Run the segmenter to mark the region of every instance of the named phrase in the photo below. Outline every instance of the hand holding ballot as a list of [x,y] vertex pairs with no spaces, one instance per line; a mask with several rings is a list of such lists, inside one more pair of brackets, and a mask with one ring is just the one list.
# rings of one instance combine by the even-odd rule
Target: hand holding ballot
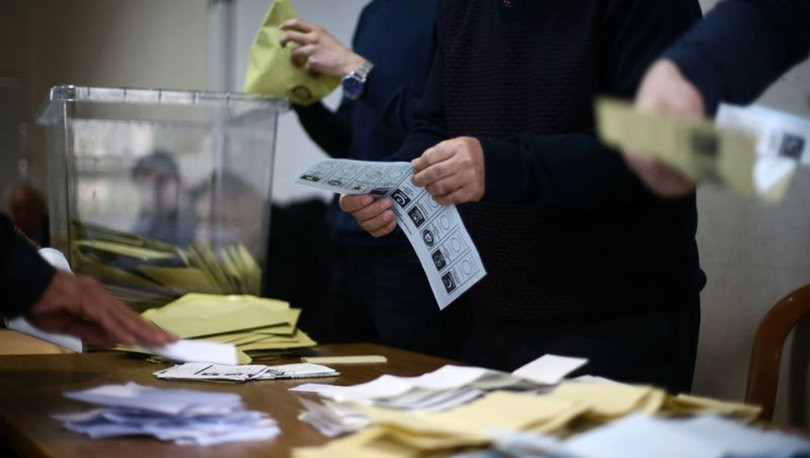
[[459,204],[478,201],[483,197],[485,189],[484,172],[484,159],[482,146],[477,139],[470,137],[459,137],[444,141],[428,149],[419,157],[412,161],[415,175],[413,181],[416,186],[424,186],[437,202],[442,205]]
[[48,288],[30,310],[26,316],[30,322],[44,331],[71,334],[92,345],[107,347],[120,342],[130,345],[138,343],[153,346],[162,346],[177,340],[173,336],[151,325],[122,303],[108,294],[96,280],[86,276],[75,276],[67,272],[57,271]]
[[[653,65],[648,71],[638,91],[635,104],[640,111],[644,111],[677,114],[689,118],[699,118],[703,116],[705,109],[702,97],[696,88],[684,78],[673,62],[663,59]],[[646,185],[658,195],[666,197],[675,197],[685,195],[694,190],[696,183],[660,161],[625,149],[622,153],[627,164],[642,180]]]
[[290,42],[300,45],[290,52],[293,64],[300,67],[303,62],[303,67],[309,72],[323,74],[336,77],[343,77],[362,65],[365,59],[340,43],[337,39],[321,26],[296,18],[285,20],[279,27],[283,33],[280,38],[280,43],[283,48]]

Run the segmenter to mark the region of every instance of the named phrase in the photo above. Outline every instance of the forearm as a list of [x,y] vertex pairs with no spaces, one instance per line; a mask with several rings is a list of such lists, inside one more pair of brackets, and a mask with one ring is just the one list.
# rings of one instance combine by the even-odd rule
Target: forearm
[[560,135],[539,135],[527,134],[495,140],[480,139],[484,152],[485,174],[485,188],[484,201],[522,203],[534,206],[545,211],[572,213],[583,213],[613,207],[631,205],[653,199],[652,195],[626,167],[619,153],[601,145],[591,132]]
[[350,153],[351,137],[349,129],[343,115],[331,111],[320,102],[306,107],[294,106],[295,111],[302,126],[309,136],[317,145],[331,156],[338,158],[346,158]]
[[686,34],[663,55],[677,64],[681,72],[699,89],[705,101],[708,113],[714,112],[720,101],[745,104],[754,100],[783,73],[808,56],[810,49],[810,3],[806,0],[724,0],[707,15],[705,19]]
[[54,274],[54,269],[44,261],[34,249],[26,244],[24,240],[16,234],[11,223],[6,216],[0,214],[0,290],[4,295],[3,305],[0,312],[3,316],[12,317],[25,313],[39,298],[48,286]]

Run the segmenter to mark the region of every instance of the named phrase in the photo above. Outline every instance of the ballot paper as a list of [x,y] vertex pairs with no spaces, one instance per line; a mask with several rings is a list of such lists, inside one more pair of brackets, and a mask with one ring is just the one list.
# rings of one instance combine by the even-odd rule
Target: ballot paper
[[561,447],[557,450],[576,457],[618,458],[667,457],[678,458],[687,456],[695,458],[752,457],[807,456],[810,452],[810,440],[777,431],[767,431],[723,418],[711,416],[700,416],[686,420],[657,418],[639,414],[635,414],[573,437],[563,442]]
[[775,199],[781,197],[777,188],[758,188],[754,180],[753,170],[756,159],[756,138],[751,133],[718,127],[708,120],[686,118],[670,114],[642,112],[629,103],[607,98],[597,99],[596,110],[598,133],[602,141],[612,147],[628,150],[655,158],[676,169],[694,181],[705,180],[720,183],[744,193]]
[[251,380],[261,380],[284,379],[326,377],[337,376],[341,374],[330,367],[316,364],[302,363],[268,366],[264,365],[228,365],[197,363],[186,363],[157,371],[153,373],[157,378],[170,380],[209,381],[226,381],[243,382]]
[[[537,380],[552,381],[557,380],[579,367],[587,360],[546,355],[525,366],[523,376],[478,367],[446,365],[434,371],[413,377],[394,376],[386,374],[368,382],[350,386],[341,386],[321,384],[304,384],[291,388],[291,392],[306,393],[317,393],[324,402],[317,407],[309,406],[300,418],[329,436],[343,434],[357,430],[359,422],[355,420],[363,414],[346,403],[407,411],[440,412],[465,404],[496,390],[507,390],[528,393],[549,392],[553,387]],[[351,421],[342,425],[342,418],[348,415]],[[342,412],[336,410],[335,405],[341,406]]]
[[81,391],[65,392],[68,398],[102,406],[89,411],[54,415],[53,418],[63,422],[66,429],[95,438],[130,436],[147,436],[181,445],[213,445],[227,442],[270,439],[281,433],[276,422],[263,413],[245,410],[238,394],[146,387],[131,382],[125,385],[107,385]]
[[414,186],[411,181],[413,174],[411,164],[404,162],[377,162],[342,159],[328,159],[312,165],[295,178],[295,183],[336,193],[349,194],[370,194],[378,198],[389,197],[394,202],[392,207],[398,225],[405,234],[416,252],[440,309],[443,309],[485,276],[486,272],[476,248],[465,227],[455,206],[438,204],[424,188]]
[[173,343],[160,347],[148,347],[147,350],[158,355],[174,361],[185,362],[196,362],[237,365],[237,351],[235,345],[214,342],[210,342],[186,340],[181,339]]
[[565,357],[551,354],[547,354],[513,371],[514,375],[545,385],[552,385],[560,383],[565,376],[586,364],[588,360],[584,358]]

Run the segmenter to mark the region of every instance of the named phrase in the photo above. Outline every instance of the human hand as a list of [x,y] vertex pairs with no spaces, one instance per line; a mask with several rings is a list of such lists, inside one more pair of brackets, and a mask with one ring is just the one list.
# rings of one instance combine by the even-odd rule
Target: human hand
[[391,210],[392,202],[389,198],[375,200],[372,195],[341,195],[339,199],[339,205],[342,210],[352,214],[362,228],[376,238],[384,236],[392,232],[396,227],[395,213]]
[[304,68],[313,73],[320,73],[340,78],[347,75],[359,67],[366,60],[342,44],[321,26],[307,22],[297,18],[293,18],[282,23],[280,29],[285,32],[280,36],[280,42],[283,47],[291,41],[301,46],[291,51],[293,65],[300,66],[305,61]]
[[71,334],[90,344],[97,346],[108,347],[120,342],[129,345],[139,344],[151,346],[161,346],[176,341],[175,337],[151,325],[129,308],[106,292],[98,281],[86,276],[75,276],[67,272],[57,270],[47,289],[25,316],[33,324],[44,331]]
[[446,205],[478,201],[483,197],[485,189],[485,178],[483,150],[479,141],[471,137],[459,137],[444,141],[428,149],[418,158],[412,161],[414,172],[413,183],[418,186],[424,186],[439,204]]
[[[705,104],[700,93],[680,72],[678,68],[672,61],[661,59],[654,63],[647,72],[636,95],[636,107],[641,111],[669,113],[691,118],[700,118],[705,113]],[[656,160],[636,154],[631,151],[623,151],[622,153],[627,164],[653,192],[663,197],[677,197],[685,195],[693,191],[696,184],[675,170]]]

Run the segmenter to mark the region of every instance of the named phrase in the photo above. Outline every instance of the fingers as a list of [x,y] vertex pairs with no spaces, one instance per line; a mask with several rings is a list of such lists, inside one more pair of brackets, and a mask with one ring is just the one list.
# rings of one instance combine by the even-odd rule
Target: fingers
[[372,196],[368,195],[352,196],[342,195],[339,200],[339,204],[342,210],[351,213],[361,227],[375,237],[382,237],[392,232],[396,227],[395,213],[391,209],[392,203],[390,199],[386,199],[374,200]]
[[412,181],[415,186],[424,186],[437,202],[444,204],[456,204],[480,200],[483,196],[485,184],[483,151],[479,141],[470,137],[459,137],[441,143],[425,151],[422,156],[412,162],[415,173]]
[[59,270],[55,275],[48,288],[29,312],[28,316],[32,323],[46,331],[68,333],[79,337],[91,344],[108,346],[118,342],[130,345],[140,342],[150,345],[161,345],[173,341],[174,337],[152,326],[125,305],[106,292],[98,281],[86,276],[75,276]]
[[452,143],[446,141],[438,144],[426,150],[420,157],[413,160],[412,165],[414,169],[414,173],[418,173],[424,170],[431,165],[437,164],[450,158],[454,155],[455,151],[452,147]]
[[293,42],[302,45],[307,44],[311,44],[314,42],[311,34],[294,31],[289,31],[282,34],[279,40],[280,46],[286,46],[288,42]]
[[295,30],[293,31],[310,32],[315,30],[316,26],[312,23],[302,20],[299,18],[293,18],[285,21],[278,27],[282,30],[287,31]]

